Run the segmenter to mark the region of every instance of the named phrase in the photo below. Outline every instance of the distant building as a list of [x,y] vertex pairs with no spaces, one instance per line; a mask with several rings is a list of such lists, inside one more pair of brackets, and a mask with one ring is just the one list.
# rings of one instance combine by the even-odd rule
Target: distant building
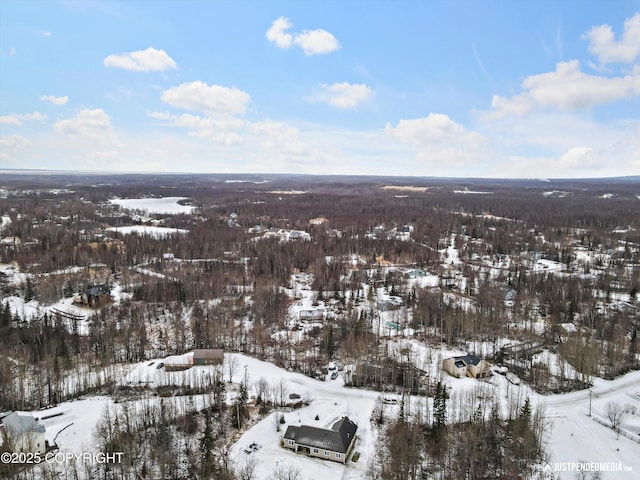
[[75,301],[75,303],[79,303],[88,306],[92,308],[96,308],[102,305],[108,304],[111,300],[110,288],[104,284],[99,285],[89,286]]
[[37,453],[42,454],[46,452],[45,433],[45,427],[37,423],[36,419],[30,415],[19,415],[14,412],[10,412],[0,419],[0,421],[12,448],[13,452]]
[[182,371],[190,369],[193,365],[193,359],[192,355],[180,355],[178,356],[171,356],[166,358],[161,364],[166,372],[171,372]]
[[320,322],[324,320],[325,316],[325,309],[308,309],[304,310],[299,310],[299,320],[305,322],[305,321],[312,322]]
[[312,456],[342,463],[346,463],[349,454],[355,443],[357,427],[357,425],[346,416],[339,420],[329,429],[325,429],[306,425],[298,426],[289,426],[284,436],[284,447],[302,453]]
[[194,366],[211,365],[221,365],[224,360],[224,349],[195,349],[194,351],[186,354],[166,357],[163,364],[165,371],[170,372],[187,370]]
[[412,269],[405,272],[404,275],[406,279],[412,279],[425,277],[429,274],[424,270],[419,268],[415,268],[417,269]]
[[501,348],[499,356],[499,361],[504,360],[512,360],[524,358],[532,358],[532,356],[542,351],[544,347],[544,343],[541,341],[536,342],[530,341],[520,343],[511,345],[506,345]]
[[219,365],[223,363],[224,359],[224,349],[196,349],[193,353],[193,365]]
[[451,357],[444,360],[442,368],[451,375],[458,378],[466,376],[474,378],[481,378],[491,376],[490,364],[484,360],[472,354],[466,354],[468,355]]

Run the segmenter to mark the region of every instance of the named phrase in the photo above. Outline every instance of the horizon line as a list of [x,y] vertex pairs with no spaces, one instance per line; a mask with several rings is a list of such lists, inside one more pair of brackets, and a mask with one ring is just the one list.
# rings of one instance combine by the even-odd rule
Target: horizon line
[[191,172],[169,171],[124,171],[45,169],[5,168],[0,167],[0,175],[5,174],[10,175],[31,174],[54,175],[94,175],[98,176],[111,175],[128,175],[132,176],[141,175],[189,175],[196,176],[200,175],[219,176],[271,176],[282,177],[287,176],[306,177],[340,177],[399,178],[446,180],[491,180],[514,181],[536,181],[545,182],[563,180],[593,180],[640,179],[640,174],[596,177],[478,177],[466,177],[405,175],[361,174],[327,173],[280,173],[258,172],[254,173],[238,172]]

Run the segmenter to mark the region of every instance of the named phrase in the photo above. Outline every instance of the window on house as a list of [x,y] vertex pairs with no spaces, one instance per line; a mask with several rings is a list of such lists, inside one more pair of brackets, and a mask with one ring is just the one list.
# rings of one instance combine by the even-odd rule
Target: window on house
[[336,458],[339,459],[341,458],[341,454],[340,453],[336,453]]
[[324,456],[329,456],[330,452],[329,452],[325,450],[324,454],[326,455]]
[[295,444],[294,443],[294,441],[292,440],[288,440],[288,444],[291,445]]
[[317,448],[313,448],[313,453],[317,453],[315,454],[319,453],[319,450]]

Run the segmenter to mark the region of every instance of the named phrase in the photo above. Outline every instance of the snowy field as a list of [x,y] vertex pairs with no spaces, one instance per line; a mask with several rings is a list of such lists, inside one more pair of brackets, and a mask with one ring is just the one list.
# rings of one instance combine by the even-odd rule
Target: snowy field
[[191,214],[196,207],[192,206],[182,205],[178,203],[181,199],[185,201],[186,197],[162,197],[160,198],[119,199],[113,199],[109,200],[110,203],[119,205],[123,208],[131,210],[143,210],[149,213],[172,214]]
[[170,235],[179,234],[187,234],[189,230],[163,227],[140,225],[131,225],[133,226],[111,227],[107,228],[107,231],[112,231],[127,235],[130,234],[145,235],[160,239],[165,238]]

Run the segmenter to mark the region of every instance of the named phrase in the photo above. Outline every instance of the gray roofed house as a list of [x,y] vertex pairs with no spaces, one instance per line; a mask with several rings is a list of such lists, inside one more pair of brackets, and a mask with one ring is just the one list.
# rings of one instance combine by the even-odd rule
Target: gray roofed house
[[224,349],[195,349],[193,352],[193,365],[201,365],[222,364],[224,360]]
[[298,426],[289,426],[284,436],[284,447],[312,456],[339,462],[346,463],[348,455],[355,442],[357,425],[346,416],[334,423],[330,430],[306,425]]
[[111,295],[109,287],[105,284],[89,286],[83,293],[80,298],[78,303],[81,303],[90,307],[95,308],[110,302],[111,300]]
[[1,418],[1,422],[14,452],[45,453],[46,449],[45,440],[45,427],[37,423],[36,419],[30,415],[19,415],[14,412],[12,412]]

